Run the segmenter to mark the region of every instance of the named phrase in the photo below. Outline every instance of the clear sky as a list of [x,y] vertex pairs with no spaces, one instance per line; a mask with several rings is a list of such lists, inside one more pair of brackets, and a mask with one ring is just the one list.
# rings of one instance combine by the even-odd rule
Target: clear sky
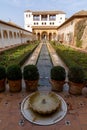
[[35,10],[33,11],[44,10],[42,11],[47,10],[60,10],[65,12],[66,13],[66,17],[68,18],[72,16],[75,13],[81,10],[87,10],[87,0],[0,0],[0,20],[7,21],[5,22],[11,21],[23,27],[24,25],[24,11],[27,10]]

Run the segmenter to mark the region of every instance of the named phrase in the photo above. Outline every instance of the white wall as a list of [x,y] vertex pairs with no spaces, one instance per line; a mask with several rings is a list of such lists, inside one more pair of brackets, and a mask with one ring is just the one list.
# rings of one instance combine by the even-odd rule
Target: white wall
[[[21,28],[19,28],[3,23],[5,22],[0,22],[0,36],[1,34],[0,39],[0,48],[4,48],[4,47],[13,45],[17,44],[21,44],[27,42],[27,40],[30,40],[31,42],[32,38],[32,33],[29,32]],[[6,33],[7,36],[3,35],[6,34],[3,32],[7,32]]]

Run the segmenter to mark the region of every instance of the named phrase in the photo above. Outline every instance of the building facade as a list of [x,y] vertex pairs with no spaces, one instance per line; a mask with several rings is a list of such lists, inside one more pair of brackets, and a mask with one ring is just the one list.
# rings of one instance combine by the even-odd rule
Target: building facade
[[62,11],[36,11],[26,10],[24,13],[24,26],[26,30],[30,31],[36,36],[37,40],[57,40],[58,35],[57,34],[57,30],[58,26],[59,26],[63,23],[65,22],[65,13]]
[[80,47],[85,49],[86,47],[87,49],[87,11],[83,10],[82,10],[78,12],[73,15],[68,19],[60,26],[58,28],[58,41],[67,45],[70,45]]
[[11,22],[7,22],[3,21],[0,20],[0,48],[8,47],[9,46],[19,44],[26,43],[27,41],[31,41],[33,37],[31,32],[28,31],[22,28]]

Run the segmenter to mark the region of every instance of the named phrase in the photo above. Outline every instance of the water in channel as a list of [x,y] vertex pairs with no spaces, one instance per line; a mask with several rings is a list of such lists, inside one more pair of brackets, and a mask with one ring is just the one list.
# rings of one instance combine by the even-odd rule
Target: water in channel
[[40,76],[39,81],[39,86],[41,87],[46,86],[47,87],[51,87],[51,84],[49,83],[50,77],[50,71],[52,67],[52,63],[50,57],[47,47],[45,43],[43,43],[40,53],[37,63],[37,65],[39,72]]

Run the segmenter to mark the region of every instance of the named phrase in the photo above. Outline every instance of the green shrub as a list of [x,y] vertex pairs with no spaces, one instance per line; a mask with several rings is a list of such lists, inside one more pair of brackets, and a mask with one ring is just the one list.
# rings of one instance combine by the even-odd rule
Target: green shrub
[[22,79],[22,74],[21,69],[19,65],[13,64],[15,65],[11,65],[7,67],[7,79],[10,80],[18,80]]
[[50,42],[52,43],[50,44],[56,45],[58,43],[54,40]]
[[65,45],[59,45],[58,43],[58,46],[55,46],[52,44],[55,49],[57,53],[65,63],[69,69],[70,68],[73,66],[81,66],[79,67],[83,68],[85,74],[85,78],[87,78],[87,53],[82,52],[78,50],[75,50],[75,49]]
[[65,69],[61,66],[54,66],[51,70],[51,79],[60,81],[65,80],[66,74]]
[[25,45],[21,45],[17,47],[13,48],[10,49],[5,51],[0,54],[0,65],[3,65],[7,67],[12,64],[16,64],[14,63],[21,65],[23,64],[29,55],[33,52],[37,45],[38,44],[23,44]]
[[6,77],[6,70],[4,66],[0,66],[0,80],[3,79],[7,78]]
[[35,44],[39,44],[41,42],[39,40],[35,40],[34,43]]
[[85,77],[83,69],[79,66],[72,66],[69,70],[68,75],[69,81],[71,81],[77,83],[83,83],[84,81],[84,77]]
[[26,65],[23,70],[23,74],[24,80],[38,80],[39,78],[39,73],[36,65]]

